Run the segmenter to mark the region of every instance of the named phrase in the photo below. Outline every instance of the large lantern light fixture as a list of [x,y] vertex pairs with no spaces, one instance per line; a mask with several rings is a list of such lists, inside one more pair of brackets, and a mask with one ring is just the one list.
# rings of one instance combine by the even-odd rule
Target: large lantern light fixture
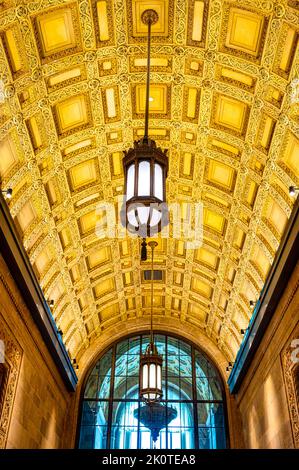
[[151,304],[150,327],[150,341],[146,349],[145,354],[141,356],[140,361],[140,397],[148,404],[152,404],[161,400],[163,394],[162,389],[162,356],[158,352],[156,345],[154,344],[153,331],[153,267],[154,249],[157,245],[157,242],[151,241],[149,243],[152,253],[151,282]]
[[155,24],[158,20],[158,15],[153,9],[148,9],[143,12],[141,19],[148,27],[147,81],[146,86],[145,121],[145,126],[144,137],[140,140],[134,142],[134,147],[124,152],[123,164],[125,180],[125,203],[121,212],[122,223],[127,228],[130,233],[137,234],[144,239],[149,236],[154,236],[161,231],[164,226],[168,224],[168,211],[166,203],[166,180],[168,169],[168,159],[166,155],[167,150],[163,150],[157,147],[155,141],[150,139],[148,135],[148,131],[150,92],[150,54],[151,26]]

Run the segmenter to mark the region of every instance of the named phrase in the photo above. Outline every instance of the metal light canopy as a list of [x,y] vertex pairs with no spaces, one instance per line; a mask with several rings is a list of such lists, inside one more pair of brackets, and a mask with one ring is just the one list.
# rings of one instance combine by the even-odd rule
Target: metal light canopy
[[125,179],[125,191],[126,199],[121,214],[122,223],[127,228],[130,233],[137,234],[143,238],[150,236],[154,236],[161,231],[164,226],[168,224],[168,211],[166,203],[166,180],[168,169],[168,159],[166,155],[167,150],[163,150],[157,147],[155,141],[149,139],[148,132],[149,110],[150,70],[150,50],[151,26],[158,21],[158,15],[154,10],[150,9],[143,12],[141,19],[144,23],[148,25],[148,45],[147,68],[146,98],[145,109],[145,126],[144,137],[140,140],[134,142],[134,147],[124,152],[123,166]]

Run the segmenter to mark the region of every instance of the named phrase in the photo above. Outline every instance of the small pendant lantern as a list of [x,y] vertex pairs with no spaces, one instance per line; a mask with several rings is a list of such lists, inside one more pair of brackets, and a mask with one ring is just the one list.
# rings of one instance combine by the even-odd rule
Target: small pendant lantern
[[140,396],[146,403],[150,405],[161,400],[163,394],[162,389],[162,356],[159,354],[153,338],[153,267],[154,249],[158,243],[150,240],[149,245],[152,251],[151,285],[151,306],[150,329],[150,342],[147,347],[144,355],[141,356],[140,361]]

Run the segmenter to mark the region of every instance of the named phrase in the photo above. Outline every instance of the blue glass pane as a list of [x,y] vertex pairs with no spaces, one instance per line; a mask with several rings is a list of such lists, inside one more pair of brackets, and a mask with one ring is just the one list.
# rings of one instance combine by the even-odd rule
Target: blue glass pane
[[154,335],[154,340],[158,350],[159,354],[163,356],[163,358],[165,357],[166,353],[165,336],[163,335]]
[[198,432],[199,434],[199,449],[222,449],[226,448],[226,437],[224,428],[204,427],[200,427]]
[[150,341],[150,339],[149,335],[143,335],[142,338],[142,354],[144,354],[148,345]]
[[95,427],[94,442],[94,449],[102,449],[106,447],[107,445],[107,426],[97,426]]
[[181,376],[188,377],[192,377],[192,364],[191,357],[189,356],[181,356],[180,354],[179,361],[179,372]]
[[114,425],[111,429],[111,449],[137,449],[138,427],[126,426]]
[[102,399],[108,399],[110,395],[110,387],[111,377],[109,376],[100,376],[98,382],[98,387],[97,398]]
[[87,382],[84,394],[84,398],[96,398],[97,394],[98,386],[98,375],[95,375],[91,374]]
[[199,425],[211,426],[215,427],[216,426],[224,426],[224,422],[223,405],[216,403],[201,403],[197,405],[198,415],[198,421]]
[[208,376],[211,377],[219,378],[219,375],[216,369],[212,363],[210,362],[208,362]]
[[167,399],[170,400],[192,400],[193,398],[192,393],[193,395],[192,384],[192,378],[169,377],[168,380],[168,392]]
[[209,379],[210,391],[210,399],[213,400],[217,401],[217,400],[221,401],[223,398],[222,387],[218,379],[211,378]]
[[196,378],[196,387],[197,399],[200,400],[210,400],[210,391],[209,380],[206,378]]
[[178,377],[170,377],[168,378],[167,399],[170,400],[176,400],[180,399],[180,382]]
[[96,402],[84,401],[83,404],[82,416],[81,421],[81,425],[95,425],[96,421],[96,412],[97,404]]
[[195,448],[194,441],[194,431],[193,427],[186,428],[182,427],[176,427],[170,426],[168,429],[168,449],[191,449]]
[[168,353],[168,376],[179,376],[180,371],[179,370],[179,355],[177,354],[172,353]]
[[179,345],[180,355],[184,355],[191,356],[191,346],[183,341],[179,340],[178,343]]
[[108,418],[108,406],[109,406],[108,402],[90,401],[84,401],[83,404],[82,421],[81,425],[103,425],[107,424]]
[[104,354],[100,360],[96,365],[94,371],[96,371],[98,375],[104,376],[109,375],[111,375],[112,357],[112,349],[111,349],[105,354]]
[[138,355],[128,355],[127,358],[127,375],[132,376],[139,376],[139,368],[140,356]]
[[120,402],[122,401],[113,403],[112,418],[112,424],[115,426],[119,425],[122,426],[138,426],[138,419],[134,415],[134,411],[139,408],[138,402]]
[[180,398],[184,400],[193,400],[193,392],[192,381],[192,377],[181,377],[180,382]]
[[128,357],[125,353],[124,355],[116,357],[115,368],[115,375],[118,376],[125,376],[127,371],[127,367]]
[[140,336],[135,337],[129,338],[129,346],[128,350],[129,354],[137,354],[139,357],[140,351]]
[[116,351],[116,355],[121,355],[127,353],[129,348],[129,340],[127,339],[117,344]]
[[93,426],[81,425],[80,433],[79,448],[82,449],[95,449],[94,444],[95,426]]
[[196,377],[207,377],[208,375],[208,364],[207,360],[202,354],[197,351],[195,353],[195,371]]

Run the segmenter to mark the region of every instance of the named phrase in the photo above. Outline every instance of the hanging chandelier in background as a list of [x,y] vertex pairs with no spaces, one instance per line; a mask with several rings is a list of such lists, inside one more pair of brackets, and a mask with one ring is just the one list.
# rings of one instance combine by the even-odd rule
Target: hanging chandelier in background
[[161,402],[163,396],[162,385],[162,372],[163,358],[159,353],[156,345],[154,341],[153,328],[153,278],[154,250],[157,245],[156,241],[151,241],[147,244],[151,247],[151,301],[150,324],[150,340],[145,352],[140,358],[139,382],[140,386],[139,396],[146,404],[134,410],[134,417],[139,420],[142,424],[150,430],[153,443],[157,441],[160,431],[168,425],[177,415],[177,410],[173,407],[167,406]]
[[151,269],[151,302],[150,325],[150,341],[146,349],[145,354],[141,356],[140,361],[140,396],[146,403],[150,404],[159,401],[162,396],[162,356],[158,352],[156,345],[154,344],[153,329],[153,267],[154,249],[158,243],[150,240],[149,244],[152,253],[151,260],[152,264]]
[[[139,235],[145,241],[146,237],[157,235],[168,222],[168,211],[166,203],[166,180],[168,169],[168,158],[166,155],[167,150],[163,150],[157,147],[155,141],[150,139],[148,133],[150,90],[150,58],[151,28],[158,20],[158,15],[153,9],[147,9],[142,14],[141,19],[148,27],[147,73],[145,113],[145,124],[144,137],[138,141],[134,141],[134,147],[124,152],[123,165],[125,181],[125,201],[121,213],[121,219],[122,223],[130,233]],[[146,260],[146,245],[144,244],[142,248],[141,259]]]

